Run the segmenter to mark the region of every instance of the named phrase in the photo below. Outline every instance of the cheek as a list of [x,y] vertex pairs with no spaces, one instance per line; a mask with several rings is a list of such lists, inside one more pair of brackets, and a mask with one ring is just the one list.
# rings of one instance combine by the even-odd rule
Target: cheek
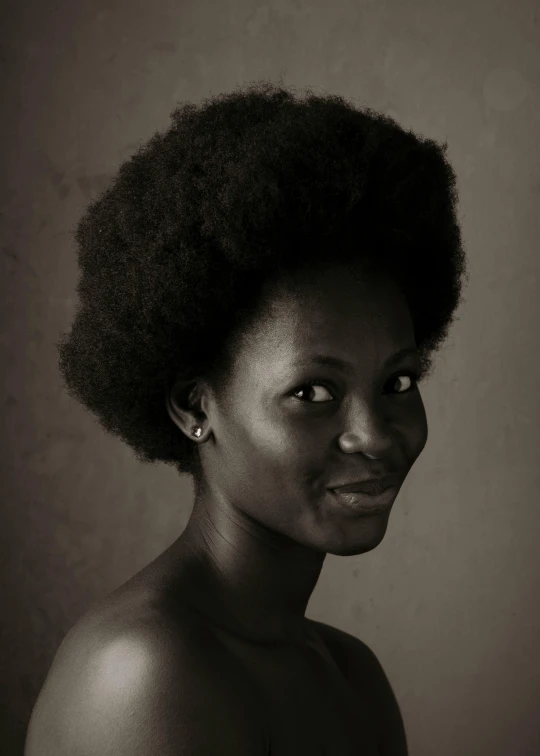
[[326,455],[325,444],[318,435],[308,431],[301,423],[295,423],[283,416],[261,411],[260,407],[253,408],[245,407],[243,416],[235,415],[236,421],[228,425],[225,442],[222,444],[223,466],[235,477],[240,485],[243,481],[251,487],[255,486],[282,491],[287,488],[296,488],[312,481],[322,474]]
[[411,418],[406,432],[407,444],[410,459],[411,463],[415,461],[426,445],[428,436],[428,428],[426,412],[421,397]]

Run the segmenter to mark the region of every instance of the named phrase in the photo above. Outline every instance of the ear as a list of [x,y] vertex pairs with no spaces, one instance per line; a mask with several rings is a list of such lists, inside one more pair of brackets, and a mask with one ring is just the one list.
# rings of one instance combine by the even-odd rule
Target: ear
[[[205,441],[208,434],[208,419],[202,407],[202,396],[201,387],[198,381],[193,380],[176,381],[172,387],[166,393],[166,405],[169,416],[181,431],[192,440]],[[203,432],[196,440],[192,433],[193,426],[200,426]]]

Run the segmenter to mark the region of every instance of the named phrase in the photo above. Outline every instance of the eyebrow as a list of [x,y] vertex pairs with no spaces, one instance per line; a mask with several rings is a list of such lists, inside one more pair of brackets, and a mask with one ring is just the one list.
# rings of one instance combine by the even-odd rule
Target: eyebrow
[[[319,364],[330,366],[346,372],[352,373],[355,370],[353,364],[340,358],[319,354],[311,356],[310,360]],[[385,361],[384,366],[386,368],[398,362],[403,358],[407,356],[414,356],[419,358],[420,354],[418,348],[404,348],[397,352]],[[305,364],[303,360],[301,364]]]

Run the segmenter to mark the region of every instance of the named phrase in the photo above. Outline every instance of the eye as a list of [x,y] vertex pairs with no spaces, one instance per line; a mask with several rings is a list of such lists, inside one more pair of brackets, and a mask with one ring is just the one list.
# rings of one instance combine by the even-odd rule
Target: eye
[[[415,388],[419,377],[415,372],[407,371],[396,375],[388,382],[394,389],[398,389],[393,392],[400,394],[408,393]],[[400,381],[402,388],[400,391]]]
[[[294,391],[293,394],[296,398],[302,401],[307,401],[313,403],[322,403],[333,400],[334,398],[327,387],[323,384],[314,381],[312,382],[307,382]],[[303,396],[299,396],[299,394],[303,394]],[[307,395],[311,398],[306,398]]]

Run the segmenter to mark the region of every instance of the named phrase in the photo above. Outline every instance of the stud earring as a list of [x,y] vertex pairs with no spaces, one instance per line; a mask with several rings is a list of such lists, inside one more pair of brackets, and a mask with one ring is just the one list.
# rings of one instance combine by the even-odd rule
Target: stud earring
[[202,429],[201,427],[196,425],[192,427],[191,432],[192,435],[198,438],[200,437],[202,433]]

